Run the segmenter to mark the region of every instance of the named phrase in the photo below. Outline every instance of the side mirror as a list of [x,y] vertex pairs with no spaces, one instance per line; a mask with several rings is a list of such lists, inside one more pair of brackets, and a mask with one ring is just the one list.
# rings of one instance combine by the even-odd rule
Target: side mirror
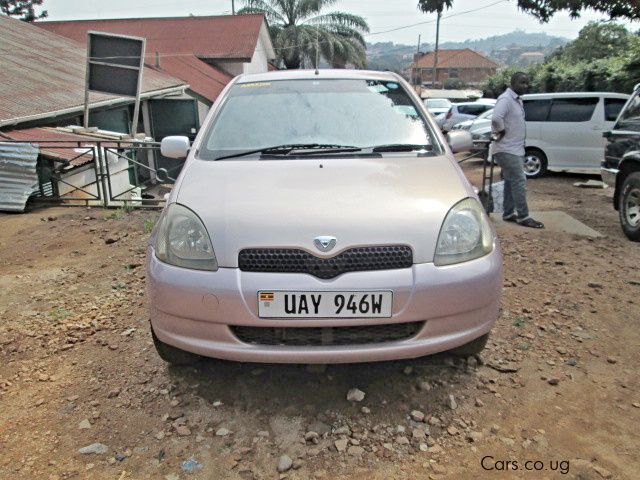
[[187,157],[190,147],[190,142],[187,136],[170,136],[162,139],[161,146],[161,154],[167,158],[183,159]]
[[447,141],[453,153],[457,153],[461,152],[470,151],[473,147],[473,139],[471,133],[467,131],[458,130],[447,133]]
[[612,134],[612,132],[610,131],[606,131],[602,133],[603,138],[607,139],[611,138]]

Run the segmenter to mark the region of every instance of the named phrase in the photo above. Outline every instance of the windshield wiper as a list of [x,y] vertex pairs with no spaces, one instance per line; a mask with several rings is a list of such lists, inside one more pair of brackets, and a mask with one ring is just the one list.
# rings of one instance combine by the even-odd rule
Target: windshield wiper
[[432,150],[432,145],[410,144],[388,144],[386,145],[381,145],[372,147],[372,152],[410,152],[418,150]]
[[360,148],[353,146],[326,144],[308,143],[310,144],[286,144],[246,151],[234,154],[227,155],[216,158],[215,160],[221,160],[246,156],[254,154],[283,155],[288,155],[293,151],[305,150],[304,154],[325,153],[356,152],[361,150]]

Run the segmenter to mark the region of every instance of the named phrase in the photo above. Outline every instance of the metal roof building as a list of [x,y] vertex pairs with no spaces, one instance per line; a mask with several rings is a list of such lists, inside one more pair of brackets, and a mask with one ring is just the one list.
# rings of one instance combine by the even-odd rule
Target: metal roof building
[[[19,126],[23,124],[46,123],[56,118],[82,112],[84,103],[86,49],[84,45],[39,28],[31,24],[0,15],[0,128]],[[183,93],[188,86],[185,82],[163,72],[145,68],[143,75],[142,90],[142,98],[158,97]],[[90,100],[92,108],[132,103],[133,99],[104,94],[91,93]]]
[[269,62],[275,58],[275,54],[264,16],[260,14],[240,15],[152,18],[58,21],[44,21],[34,24],[41,28],[77,41],[85,42],[88,30],[144,37],[147,42],[146,64],[182,79],[190,85],[190,89],[211,104],[234,76],[243,73],[259,73],[268,71]]

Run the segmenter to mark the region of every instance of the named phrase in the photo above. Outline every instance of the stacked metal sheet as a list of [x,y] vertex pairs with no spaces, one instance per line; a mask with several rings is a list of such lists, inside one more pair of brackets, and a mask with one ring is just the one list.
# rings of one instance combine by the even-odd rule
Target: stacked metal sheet
[[38,180],[36,168],[39,149],[37,145],[26,143],[20,143],[0,142],[0,211],[14,211],[19,212],[24,211],[27,200],[37,186]]

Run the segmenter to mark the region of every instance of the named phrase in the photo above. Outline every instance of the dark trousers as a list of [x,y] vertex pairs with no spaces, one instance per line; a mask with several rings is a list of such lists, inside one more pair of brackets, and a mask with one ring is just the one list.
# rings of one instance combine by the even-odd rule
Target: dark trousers
[[504,179],[504,199],[503,218],[507,218],[516,214],[518,220],[525,220],[529,215],[529,213],[526,196],[526,178],[523,167],[524,161],[524,157],[503,152],[494,153],[494,161],[501,167]]

